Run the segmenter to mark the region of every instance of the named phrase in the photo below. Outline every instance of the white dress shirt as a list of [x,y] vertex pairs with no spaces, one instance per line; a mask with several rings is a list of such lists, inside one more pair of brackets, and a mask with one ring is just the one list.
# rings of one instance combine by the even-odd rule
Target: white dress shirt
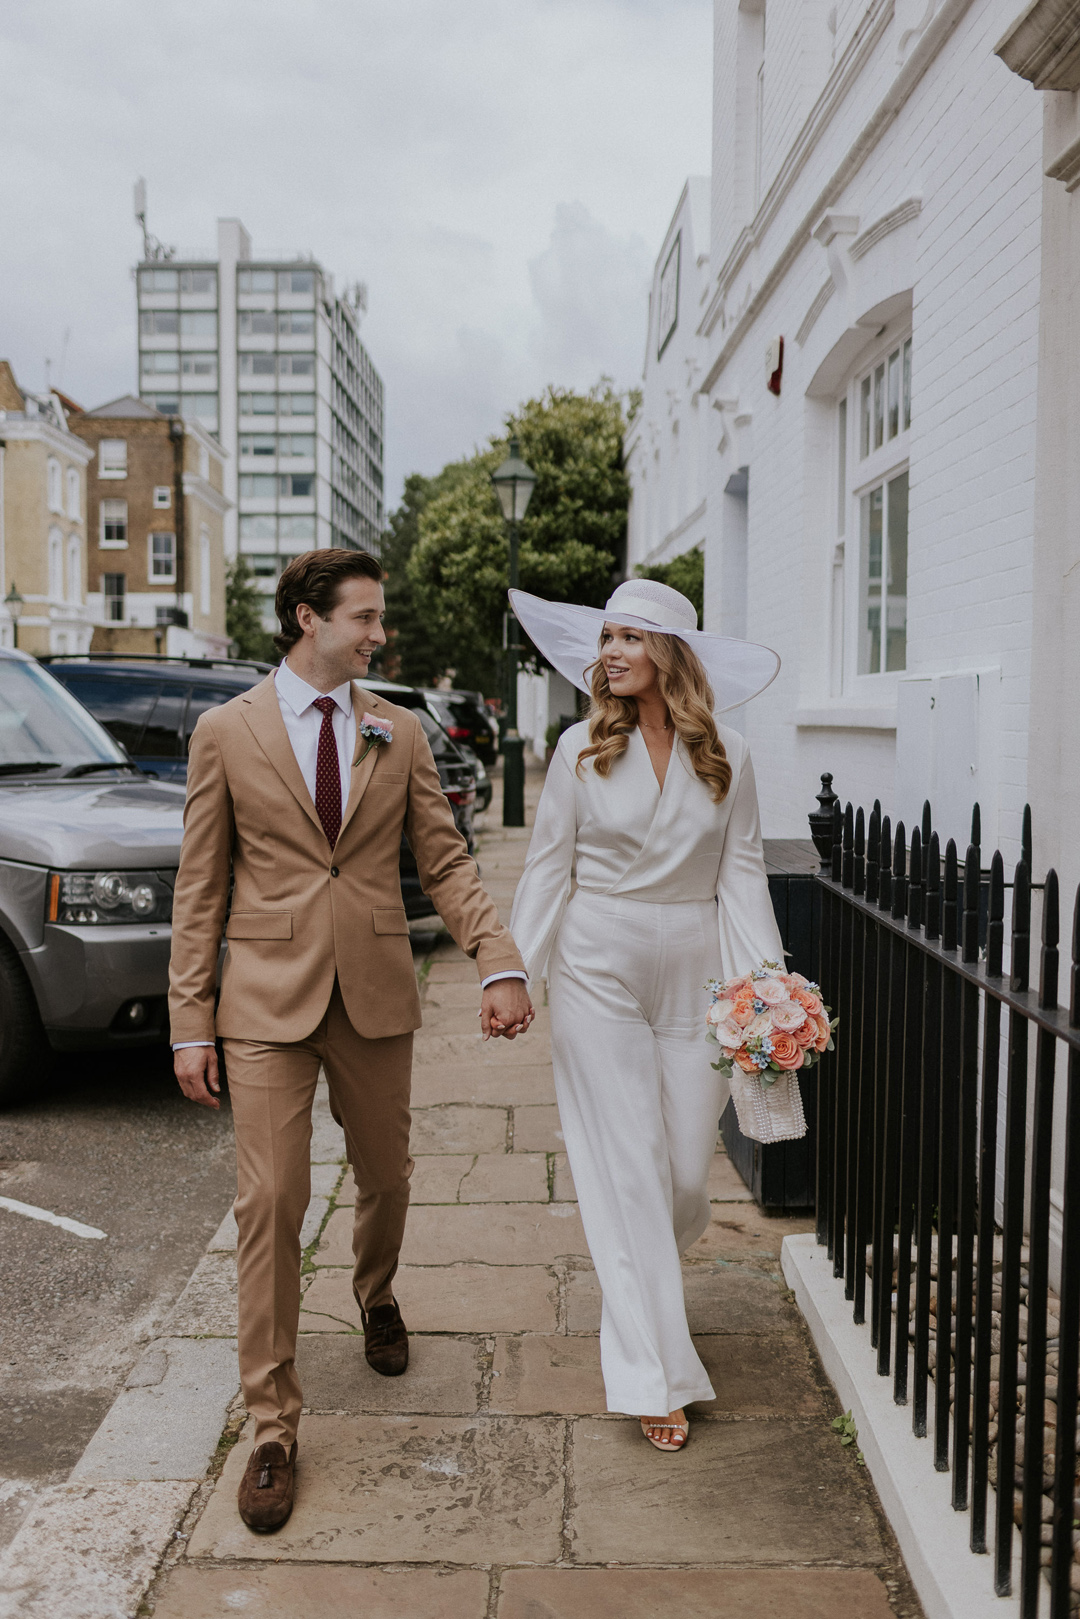
[[[330,692],[323,693],[302,680],[284,660],[275,672],[275,688],[283,721],[295,756],[313,803],[315,799],[317,754],[323,715],[313,704],[318,697],[331,696],[336,704],[332,719],[341,777],[341,809],[343,815],[349,797],[357,730],[351,683],[347,681]],[[501,978],[518,978],[527,981],[525,974],[517,971],[506,971],[493,974],[482,980],[481,990]],[[213,1042],[179,1042],[173,1046],[174,1050]]]

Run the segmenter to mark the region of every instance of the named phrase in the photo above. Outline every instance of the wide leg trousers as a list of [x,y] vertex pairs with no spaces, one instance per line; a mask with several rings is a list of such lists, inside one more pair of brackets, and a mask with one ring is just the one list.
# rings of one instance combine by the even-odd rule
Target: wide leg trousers
[[234,1207],[238,1230],[238,1347],[241,1382],[248,1411],[256,1420],[255,1445],[276,1440],[288,1447],[295,1438],[303,1398],[294,1363],[300,1303],[300,1231],[310,1196],[311,1113],[320,1066],[326,1070],[332,1114],[343,1127],[348,1158],[357,1186],[353,1231],[354,1289],[365,1310],[389,1302],[407,1215],[412,1164],[409,1151],[412,1034],[366,1040],[351,1025],[337,983],[322,1021],[306,1040],[287,1044],[225,1039],[224,1050],[236,1141],[238,1192]]
[[602,1290],[601,1358],[609,1410],[639,1415],[665,1415],[690,1401],[714,1398],[713,1388],[690,1339],[679,1255],[705,1231],[710,1217],[707,1184],[720,1115],[729,1097],[728,1085],[710,1066],[716,1049],[705,1041],[706,981],[721,974],[716,901],[660,905],[577,890],[568,906],[553,948],[548,977],[555,1084],[566,1147],[588,1244]]

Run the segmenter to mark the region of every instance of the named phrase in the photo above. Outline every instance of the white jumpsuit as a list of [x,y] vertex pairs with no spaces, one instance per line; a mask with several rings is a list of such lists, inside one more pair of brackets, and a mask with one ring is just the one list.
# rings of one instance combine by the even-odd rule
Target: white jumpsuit
[[705,1040],[706,980],[746,972],[763,959],[784,960],[764,870],[755,784],[746,743],[737,732],[717,726],[734,773],[729,793],[719,806],[692,770],[687,752],[676,739],[662,793],[639,730],[606,779],[597,775],[590,760],[574,770],[589,733],[584,721],[565,731],[551,762],[510,924],[531,977],[548,977],[555,1085],[567,1151],[589,1247],[602,1289],[601,1356],[609,1410],[654,1417],[715,1395],[687,1327],[679,1256],[709,1225],[707,1176],[729,1087],[710,1066],[717,1049]]

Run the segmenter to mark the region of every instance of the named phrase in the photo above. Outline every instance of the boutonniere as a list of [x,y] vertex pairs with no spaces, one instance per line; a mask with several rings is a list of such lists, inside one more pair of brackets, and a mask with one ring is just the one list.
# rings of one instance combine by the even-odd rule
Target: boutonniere
[[367,746],[357,763],[361,763],[371,749],[390,744],[393,738],[393,720],[374,716],[365,711],[359,726],[359,734],[367,740]]

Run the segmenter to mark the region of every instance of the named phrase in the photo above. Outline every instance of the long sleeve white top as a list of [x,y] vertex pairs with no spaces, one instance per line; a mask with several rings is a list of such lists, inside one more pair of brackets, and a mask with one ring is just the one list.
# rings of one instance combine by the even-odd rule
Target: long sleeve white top
[[571,890],[573,874],[583,890],[660,904],[716,898],[724,976],[741,975],[765,959],[783,962],[783,950],[769,894],[763,856],[756,788],[747,744],[738,732],[717,725],[732,769],[732,783],[722,804],[714,803],[708,786],[694,774],[688,753],[676,737],[663,789],[659,788],[644,739],[636,728],[607,778],[598,776],[591,758],[577,768],[580,752],[588,743],[588,722],[581,722],[564,732],[552,759],[538,809],[525,869],[516,893],[510,926],[530,977],[544,974]]

